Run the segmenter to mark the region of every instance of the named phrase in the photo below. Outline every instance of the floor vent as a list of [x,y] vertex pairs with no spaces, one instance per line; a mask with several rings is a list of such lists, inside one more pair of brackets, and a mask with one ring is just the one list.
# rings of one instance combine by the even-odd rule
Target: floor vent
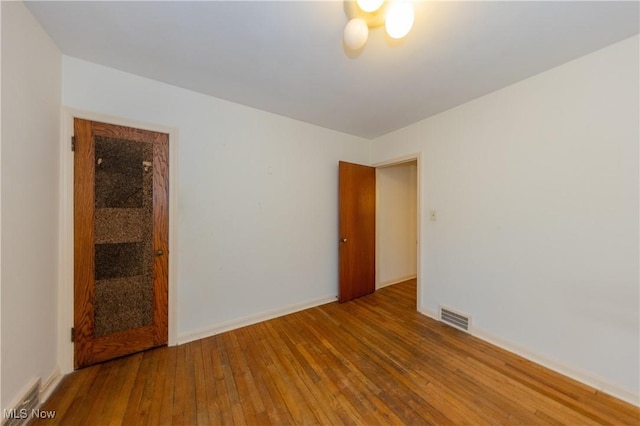
[[444,307],[440,305],[440,320],[445,323],[452,326],[465,331],[468,331],[470,327],[471,319],[469,316],[454,311],[449,308]]
[[39,398],[40,386],[40,380],[38,380],[24,396],[20,403],[15,408],[3,410],[2,422],[2,426],[22,426],[26,425],[31,421],[33,412],[39,408],[40,402]]

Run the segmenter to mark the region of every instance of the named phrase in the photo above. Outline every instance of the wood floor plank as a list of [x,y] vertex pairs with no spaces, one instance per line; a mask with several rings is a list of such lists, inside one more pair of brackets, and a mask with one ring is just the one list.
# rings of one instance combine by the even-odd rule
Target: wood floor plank
[[261,390],[261,395],[265,402],[271,401],[271,405],[266,404],[267,412],[269,419],[272,424],[294,424],[294,420],[289,411],[275,383],[275,380],[271,378],[271,371],[268,367],[272,366],[274,361],[269,357],[265,356],[265,345],[270,343],[265,341],[265,337],[258,327],[248,327],[243,330],[253,343],[247,346],[247,352],[252,360],[251,367],[253,373],[257,381],[257,385]]
[[[387,386],[396,379],[390,377],[387,371],[377,368],[372,358],[375,352],[374,348],[370,347],[363,351],[359,342],[349,334],[335,335],[330,328],[321,328],[323,323],[317,323],[316,329],[312,331],[323,345],[334,355],[336,360],[340,360],[342,353],[349,353],[354,358],[355,362],[344,363],[346,370],[343,374],[349,374],[353,376],[352,382],[359,385],[354,397],[361,402],[360,411],[368,413],[373,411],[376,415],[371,421],[378,423],[385,419],[394,418],[404,422],[416,422],[421,420],[419,414],[406,410],[404,398],[398,401],[394,399],[396,393],[394,387]],[[378,381],[371,380],[373,376],[377,376]],[[396,407],[386,407],[392,403]],[[403,397],[407,397],[405,392]]]
[[126,419],[128,424],[139,426],[144,426],[149,412],[157,381],[155,377],[158,371],[158,364],[160,355],[160,351],[148,351],[144,353],[144,357],[141,363],[131,395],[124,418]]
[[[295,424],[320,424],[319,420],[316,416],[317,412],[316,407],[312,405],[313,400],[310,395],[306,392],[300,378],[291,369],[289,363],[290,359],[283,354],[285,346],[281,338],[273,329],[271,322],[257,324],[269,341],[276,344],[262,344],[266,355],[273,361],[268,368],[279,392],[285,403],[290,414],[293,419]],[[265,339],[262,343],[266,343]]]
[[213,368],[213,358],[214,349],[212,345],[214,339],[201,340],[203,363],[203,371],[205,382],[205,399],[204,404],[198,404],[199,408],[207,411],[210,424],[218,425],[219,424],[224,424],[222,420],[222,410],[219,402],[220,398],[217,396],[216,381]]
[[[127,358],[119,358],[104,366],[104,370],[100,377],[102,383],[97,387],[97,391],[92,398],[87,401],[91,407],[87,414],[87,422],[94,422],[101,418],[101,424],[106,425],[120,415],[119,410],[111,411],[111,403],[119,398],[120,387],[126,376],[127,371],[124,367],[127,362]],[[119,392],[112,392],[115,388]]]
[[238,402],[242,409],[247,424],[257,424],[259,419],[265,412],[264,404],[260,395],[255,385],[253,377],[248,367],[244,352],[246,345],[239,343],[238,338],[242,336],[240,333],[226,333],[223,337],[225,341],[227,348],[229,362],[239,397],[246,394],[247,398]]
[[179,346],[178,350],[175,374],[175,386],[174,403],[172,417],[173,415],[172,423],[178,425],[183,425],[187,426],[196,424],[195,383],[193,357],[193,353],[199,345],[197,341],[192,344]]
[[124,423],[127,407],[131,400],[131,395],[140,367],[144,353],[137,353],[122,359],[123,362],[119,374],[115,379],[119,386],[119,392],[115,397],[109,399],[107,409],[109,413],[109,426],[116,426]]
[[[72,403],[68,410],[68,415],[59,417],[63,424],[73,426],[85,424],[85,419],[89,416],[92,405],[91,402],[96,395],[88,392],[99,392],[104,379],[104,373],[105,369],[100,366],[95,366],[101,368],[86,369],[72,373],[72,375],[83,373],[87,374]],[[47,401],[57,407],[61,406],[53,401]],[[68,392],[63,393],[68,394]]]
[[171,348],[164,348],[161,370],[159,367],[159,375],[160,385],[157,390],[157,392],[154,396],[149,418],[147,425],[168,425],[172,424],[173,416],[174,401],[176,377],[176,369],[178,346]]
[[225,380],[225,371],[222,364],[226,359],[226,353],[225,349],[222,345],[221,336],[216,336],[210,339],[212,344],[210,354],[211,358],[212,368],[216,399],[218,402],[220,410],[221,424],[233,424],[234,422],[232,410],[232,404],[230,398],[230,392],[228,392]]
[[[194,341],[193,366],[195,393],[196,425],[206,425],[213,424],[209,418],[209,411],[207,408],[207,398],[206,385],[207,379],[204,368],[204,359],[202,341]],[[187,403],[191,403],[188,400]]]
[[[78,413],[77,401],[81,401],[83,396],[88,388],[92,388],[93,383],[98,375],[100,368],[78,371],[71,374],[64,378],[56,390],[46,403],[56,407],[56,422],[65,421],[65,424],[70,424],[73,419],[77,418]],[[35,419],[32,424],[36,425],[48,423],[48,420],[41,420]]]
[[348,397],[349,401],[353,403],[357,410],[359,421],[369,424],[379,424],[386,416],[384,404],[380,400],[381,388],[344,354],[349,353],[350,357],[355,357],[354,361],[362,360],[362,355],[345,346],[345,341],[335,337],[322,327],[322,323],[316,323],[316,327],[307,331],[317,337],[317,345],[329,356],[331,368],[340,367],[333,379],[338,384],[338,391]]
[[416,312],[416,283],[411,280],[382,289],[371,295],[342,304],[331,303],[176,347],[162,348],[86,368],[67,376],[42,409],[59,411],[56,417],[45,424],[84,425],[170,425],[412,425],[416,424],[533,425],[588,425],[593,424],[640,425],[640,409]]

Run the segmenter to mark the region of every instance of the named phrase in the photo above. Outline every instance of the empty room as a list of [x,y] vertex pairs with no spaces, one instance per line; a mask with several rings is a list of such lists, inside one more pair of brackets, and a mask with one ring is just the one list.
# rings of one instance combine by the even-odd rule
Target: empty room
[[211,425],[640,424],[640,3],[636,1],[263,1],[1,1],[0,398],[3,426],[35,424]]

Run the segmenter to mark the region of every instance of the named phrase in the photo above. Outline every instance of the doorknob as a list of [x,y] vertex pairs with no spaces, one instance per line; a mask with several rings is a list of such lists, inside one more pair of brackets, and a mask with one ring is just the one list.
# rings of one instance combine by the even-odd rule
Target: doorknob
[[345,243],[347,242],[347,238],[342,238],[341,237],[340,242]]
[[162,256],[164,254],[163,250],[159,249],[158,250],[157,249],[155,253],[156,255],[157,256]]

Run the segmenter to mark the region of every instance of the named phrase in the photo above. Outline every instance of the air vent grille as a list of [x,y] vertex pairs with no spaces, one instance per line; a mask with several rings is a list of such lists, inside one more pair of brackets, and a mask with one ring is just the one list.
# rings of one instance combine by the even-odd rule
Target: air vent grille
[[440,306],[440,320],[445,323],[453,326],[464,331],[468,331],[470,327],[471,318],[467,315],[462,314],[458,312],[454,311],[449,308],[444,307]]
[[40,404],[39,398],[40,384],[40,380],[38,379],[31,389],[26,393],[18,405],[18,406],[13,409],[3,410],[3,419],[2,426],[26,426],[32,418],[32,412],[38,408]]

